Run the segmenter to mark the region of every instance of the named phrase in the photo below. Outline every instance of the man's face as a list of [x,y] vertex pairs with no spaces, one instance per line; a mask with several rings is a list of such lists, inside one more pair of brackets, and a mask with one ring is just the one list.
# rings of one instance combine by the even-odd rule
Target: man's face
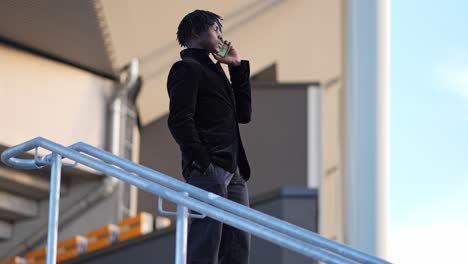
[[215,22],[212,26],[209,27],[207,31],[201,33],[198,40],[201,46],[208,51],[212,53],[217,53],[220,51],[222,44],[223,41],[221,29],[219,26],[219,24]]

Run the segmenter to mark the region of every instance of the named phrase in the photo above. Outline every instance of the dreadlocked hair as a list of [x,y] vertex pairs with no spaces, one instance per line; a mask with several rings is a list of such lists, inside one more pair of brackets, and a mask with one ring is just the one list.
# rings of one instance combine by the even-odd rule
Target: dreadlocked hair
[[222,26],[221,22],[222,18],[218,15],[209,11],[201,10],[195,10],[184,17],[180,23],[178,27],[177,36],[177,40],[181,47],[187,47],[187,43],[192,37],[192,33],[199,34],[208,30],[210,26],[211,26],[215,23],[217,23],[221,31]]

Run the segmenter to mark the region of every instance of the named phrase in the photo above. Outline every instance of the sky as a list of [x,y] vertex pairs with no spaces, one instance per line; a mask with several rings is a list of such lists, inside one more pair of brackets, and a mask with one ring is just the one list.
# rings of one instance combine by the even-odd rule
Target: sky
[[388,259],[396,263],[468,263],[468,180],[468,1],[456,0],[432,1],[412,0],[391,0],[390,75],[390,195]]

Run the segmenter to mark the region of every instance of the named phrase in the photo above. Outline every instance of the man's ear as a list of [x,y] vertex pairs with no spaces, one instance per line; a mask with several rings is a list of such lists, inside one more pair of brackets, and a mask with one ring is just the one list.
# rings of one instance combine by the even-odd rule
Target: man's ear
[[192,38],[198,38],[199,36],[199,35],[193,28],[192,30]]

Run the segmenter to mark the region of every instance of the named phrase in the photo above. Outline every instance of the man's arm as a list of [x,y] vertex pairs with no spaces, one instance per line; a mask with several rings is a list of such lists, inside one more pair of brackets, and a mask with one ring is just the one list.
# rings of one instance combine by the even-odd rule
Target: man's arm
[[241,60],[240,65],[237,66],[229,65],[230,76],[232,84],[231,86],[233,90],[235,98],[236,104],[236,110],[239,123],[246,123],[250,122],[252,109],[251,106],[251,93],[250,74],[250,70],[249,61]]
[[170,100],[168,124],[171,133],[183,152],[185,154],[200,167],[200,171],[204,172],[208,167],[211,162],[207,151],[205,147],[202,143],[195,125],[194,116],[196,108],[198,88],[200,74],[199,69],[187,62],[179,61],[173,65],[169,73],[167,87]]

